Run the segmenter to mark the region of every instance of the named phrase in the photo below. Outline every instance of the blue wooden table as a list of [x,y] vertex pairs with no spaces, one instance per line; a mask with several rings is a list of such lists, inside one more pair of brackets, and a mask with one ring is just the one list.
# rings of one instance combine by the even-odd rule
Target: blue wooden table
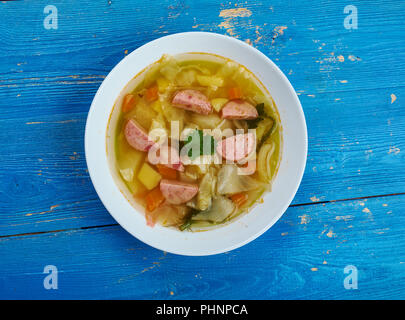
[[[370,299],[405,298],[405,1],[282,1],[179,1],[175,0],[151,1],[108,0],[88,1],[2,1],[0,5],[0,298],[99,299]],[[229,35],[251,44],[272,59],[290,79],[300,98],[307,120],[309,139],[308,162],[302,183],[292,204],[281,219],[260,238],[243,247],[228,253],[206,257],[186,257],[169,254],[149,247],[128,234],[113,220],[98,198],[89,179],[84,152],[84,132],[86,117],[93,97],[108,72],[128,53],[149,41],[165,35],[184,31],[210,31]],[[58,271],[58,289],[44,289],[44,267],[54,265]],[[357,289],[345,286],[345,281],[357,274]],[[57,20],[44,20],[57,9]],[[357,29],[353,15],[357,12]]]

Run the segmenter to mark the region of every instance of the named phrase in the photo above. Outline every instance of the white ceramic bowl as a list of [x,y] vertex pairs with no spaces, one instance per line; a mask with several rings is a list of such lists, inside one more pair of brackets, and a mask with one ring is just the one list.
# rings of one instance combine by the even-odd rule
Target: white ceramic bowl
[[[163,37],[147,43],[127,56],[113,69],[102,83],[93,100],[86,123],[85,142],[86,159],[90,176],[97,193],[106,208],[119,224],[138,239],[156,248],[176,254],[197,256],[221,253],[237,248],[253,240],[270,228],[283,214],[291,202],[300,184],[306,163],[307,149],[307,131],[303,111],[295,91],[286,77],[274,63],[261,52],[245,43],[230,37],[213,33],[199,32],[186,32]],[[271,192],[267,193],[264,198],[264,203],[258,205],[250,212],[241,216],[228,224],[205,232],[181,232],[175,229],[157,225],[153,228],[147,227],[143,213],[132,205],[120,190],[114,170],[110,170],[109,157],[106,150],[109,134],[107,128],[110,115],[115,102],[119,99],[121,93],[131,79],[147,66],[161,58],[163,54],[178,54],[188,52],[203,52],[215,54],[231,59],[243,65],[253,72],[269,91],[275,101],[281,118],[283,141],[282,160]]]

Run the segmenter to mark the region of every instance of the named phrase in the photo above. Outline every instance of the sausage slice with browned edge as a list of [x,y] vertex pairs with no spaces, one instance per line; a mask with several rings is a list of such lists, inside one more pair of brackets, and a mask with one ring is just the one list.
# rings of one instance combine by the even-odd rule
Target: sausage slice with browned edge
[[250,132],[245,134],[238,134],[224,139],[218,143],[216,149],[217,153],[227,160],[234,161],[239,161],[247,157],[251,152],[255,150],[256,146],[256,136]]
[[254,106],[247,102],[242,100],[232,100],[227,103],[224,106],[221,110],[221,115],[223,119],[228,119],[245,120],[254,119],[258,117],[258,112]]
[[136,121],[134,119],[130,119],[126,124],[124,129],[125,137],[128,143],[134,148],[140,151],[144,151],[145,152],[149,150],[155,143],[153,140],[151,140],[144,128]]
[[207,97],[202,93],[196,90],[189,89],[185,90],[179,91],[173,96],[172,104],[176,107],[202,114],[206,115],[212,112],[212,106]]
[[181,204],[187,202],[193,198],[197,193],[199,188],[197,184],[189,183],[182,182],[175,180],[162,179],[160,183],[160,189],[163,195],[168,202],[172,204]]

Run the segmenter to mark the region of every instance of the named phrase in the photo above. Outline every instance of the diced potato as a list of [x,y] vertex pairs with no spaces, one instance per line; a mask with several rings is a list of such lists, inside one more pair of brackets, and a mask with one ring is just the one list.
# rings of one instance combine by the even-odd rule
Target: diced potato
[[228,101],[228,99],[224,98],[216,98],[211,100],[211,104],[216,111],[219,112],[222,108]]
[[197,79],[200,84],[200,85],[204,86],[215,87],[219,87],[223,86],[224,80],[223,78],[216,76],[197,75]]
[[167,79],[163,77],[158,77],[156,81],[159,89],[159,93],[161,93],[165,92],[165,90],[169,87],[170,83]]
[[138,176],[139,181],[149,190],[151,190],[157,186],[162,178],[160,174],[147,163],[145,161],[139,172],[137,178]]

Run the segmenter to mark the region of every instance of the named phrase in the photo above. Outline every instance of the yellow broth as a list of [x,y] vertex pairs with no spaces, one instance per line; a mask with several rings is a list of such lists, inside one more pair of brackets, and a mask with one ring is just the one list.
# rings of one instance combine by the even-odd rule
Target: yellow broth
[[[247,198],[240,205],[232,200],[234,205],[234,211],[219,222],[215,214],[215,221],[200,219],[211,208],[200,210],[191,203],[176,205],[171,205],[165,202],[159,205],[157,209],[151,212],[146,211],[147,220],[153,220],[152,225],[156,222],[166,226],[178,227],[182,230],[196,230],[228,221],[247,211],[260,201],[264,192],[271,191],[271,184],[275,177],[281,160],[282,140],[282,134],[279,115],[274,102],[270,95],[253,74],[244,67],[231,60],[206,54],[195,54],[195,58],[190,59],[191,53],[186,58],[182,56],[164,56],[139,75],[143,79],[131,93],[137,99],[131,110],[123,112],[121,108],[115,135],[115,145],[116,169],[137,202],[146,208],[147,196],[151,191],[145,185],[151,182],[139,178],[141,168],[147,163],[150,168],[159,173],[159,168],[147,162],[147,153],[133,149],[126,140],[124,133],[124,126],[129,119],[135,119],[147,132],[157,125],[165,128],[171,138],[170,121],[175,120],[180,121],[180,131],[185,128],[198,129],[210,129],[217,128],[219,124],[233,130],[240,128],[246,129],[253,124],[247,120],[221,120],[220,113],[215,110],[207,116],[174,107],[171,102],[174,94],[179,90],[193,89],[203,93],[211,101],[218,98],[229,99],[230,89],[239,88],[242,94],[242,99],[257,107],[261,104],[265,115],[260,118],[270,119],[275,122],[270,135],[265,139],[258,140],[256,152],[258,156],[262,148],[268,149],[266,161],[263,161],[264,157],[257,159],[257,166],[261,160],[262,166],[247,178],[257,182],[257,188],[241,192]],[[177,173],[176,179],[187,182],[192,182],[200,185],[208,171],[214,183],[218,184],[217,176],[224,164],[212,164],[210,165],[186,165],[185,173]],[[152,102],[147,100],[148,90],[154,87],[158,87],[158,98]],[[214,200],[220,197],[232,198],[233,194],[218,195],[214,187],[211,191],[211,207]],[[267,128],[264,135],[271,131]],[[199,219],[193,221],[193,216]]]

